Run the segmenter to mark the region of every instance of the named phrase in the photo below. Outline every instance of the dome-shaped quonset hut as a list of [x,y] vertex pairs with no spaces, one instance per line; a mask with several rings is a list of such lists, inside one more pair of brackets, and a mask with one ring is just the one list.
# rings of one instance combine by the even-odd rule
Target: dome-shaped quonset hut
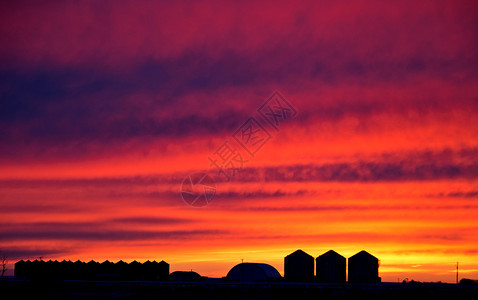
[[285,279],[294,281],[303,280],[307,281],[314,279],[314,259],[312,256],[301,250],[298,250],[284,257],[284,275]]
[[348,259],[348,282],[373,283],[377,283],[381,281],[381,279],[378,275],[379,264],[379,260],[374,256],[365,251],[361,251],[356,254],[352,256]]
[[316,258],[316,270],[317,278],[319,282],[335,282],[337,283],[346,281],[346,258],[336,252],[332,250],[330,250]]
[[233,267],[228,273],[226,278],[229,280],[247,282],[260,281],[264,281],[277,279],[281,277],[280,273],[276,269],[270,265],[262,263],[242,263]]

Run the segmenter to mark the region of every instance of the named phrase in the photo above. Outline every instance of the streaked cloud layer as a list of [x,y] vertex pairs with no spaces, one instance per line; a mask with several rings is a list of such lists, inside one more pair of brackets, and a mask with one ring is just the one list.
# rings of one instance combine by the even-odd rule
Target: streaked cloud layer
[[[269,262],[282,271],[282,258],[299,247],[316,256],[332,248],[348,256],[364,248],[381,258],[381,278],[393,282],[398,277],[453,282],[453,267],[457,260],[463,268],[478,270],[477,258],[478,124],[478,5],[472,1],[434,1],[386,3],[380,1],[336,2],[236,2],[222,1],[194,2],[44,2],[17,2],[3,5],[0,20],[0,247],[13,258],[92,259],[165,259],[175,270],[192,268],[207,276],[222,276],[240,259]],[[278,131],[263,122],[273,138],[253,157],[231,142],[247,161],[241,171],[228,183],[210,165],[208,157],[242,125],[275,90],[279,90],[297,110],[297,116],[283,123]],[[217,196],[208,207],[197,209],[187,206],[179,196],[180,185],[186,174],[206,169],[216,181]],[[476,270],[465,275],[477,278]]]

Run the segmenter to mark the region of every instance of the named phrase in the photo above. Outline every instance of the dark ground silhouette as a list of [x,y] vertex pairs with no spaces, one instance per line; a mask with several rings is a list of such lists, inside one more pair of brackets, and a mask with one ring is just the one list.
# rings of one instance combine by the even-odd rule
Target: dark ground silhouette
[[138,298],[177,299],[275,299],[360,299],[364,296],[368,299],[404,299],[408,298],[431,299],[476,299],[478,294],[478,285],[465,285],[429,283],[384,283],[378,284],[356,283],[309,283],[287,282],[261,282],[249,283],[229,282],[218,279],[210,279],[202,281],[190,282],[155,281],[66,281],[44,280],[21,280],[13,278],[7,278],[0,283],[0,289],[5,299],[32,298],[45,297],[49,298],[80,299],[114,299],[127,297]]

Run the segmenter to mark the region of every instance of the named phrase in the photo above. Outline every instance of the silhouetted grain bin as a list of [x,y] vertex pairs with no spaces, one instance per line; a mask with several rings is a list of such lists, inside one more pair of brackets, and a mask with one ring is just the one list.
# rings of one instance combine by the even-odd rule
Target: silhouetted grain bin
[[169,279],[172,281],[198,281],[202,280],[202,278],[198,273],[191,271],[175,271],[170,274]]
[[293,281],[302,281],[313,280],[314,276],[314,259],[312,256],[301,250],[298,250],[284,257],[284,275],[285,279]]
[[348,282],[373,283],[377,283],[381,281],[380,277],[378,275],[379,261],[377,258],[365,251],[361,251],[356,254],[352,256],[348,259]]
[[273,267],[267,264],[259,263],[242,263],[233,267],[228,273],[226,278],[229,280],[247,282],[260,281],[264,281],[277,279],[281,277],[278,271]]
[[325,282],[329,283],[336,282],[334,283],[346,282],[346,258],[336,252],[332,250],[330,250],[316,258],[316,270],[317,278],[319,282]]

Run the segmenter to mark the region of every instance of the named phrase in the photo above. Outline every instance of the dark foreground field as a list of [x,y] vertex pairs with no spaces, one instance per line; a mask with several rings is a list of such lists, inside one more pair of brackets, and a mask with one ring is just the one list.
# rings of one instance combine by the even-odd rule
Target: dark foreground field
[[450,284],[398,283],[364,284],[349,284],[289,283],[280,282],[266,283],[250,283],[246,284],[227,282],[212,279],[199,282],[179,282],[97,281],[28,281],[10,278],[0,281],[0,294],[2,299],[15,299],[19,297],[32,299],[57,298],[111,299],[125,297],[167,299],[303,299],[363,299],[404,299],[410,297],[424,299],[478,299],[478,286],[471,286]]

